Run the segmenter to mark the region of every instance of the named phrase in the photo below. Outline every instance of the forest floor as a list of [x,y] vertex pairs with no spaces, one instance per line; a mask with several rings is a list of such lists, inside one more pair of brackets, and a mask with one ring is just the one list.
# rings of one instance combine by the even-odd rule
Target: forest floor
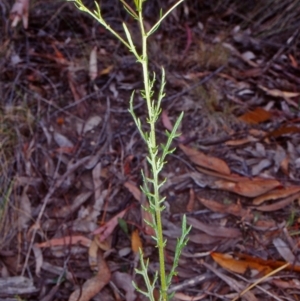
[[[149,217],[142,207],[148,205],[140,190],[142,183],[141,170],[149,174],[146,158],[147,150],[128,110],[130,95],[135,89],[134,106],[136,115],[146,121],[146,105],[138,93],[143,86],[140,66],[133,57],[118,41],[87,15],[78,11],[71,2],[38,0],[30,2],[27,30],[24,10],[19,24],[14,24],[17,15],[11,13],[13,2],[5,0],[0,4],[0,170],[1,174],[0,215],[0,300],[17,300],[121,300],[132,301],[146,299],[132,288],[132,280],[143,288],[143,281],[134,269],[139,266],[137,246],[141,246],[146,257],[150,259],[149,274],[153,275],[157,269],[158,259],[151,231],[145,222]],[[186,1],[169,16],[149,41],[149,69],[157,75],[157,88],[161,79],[161,66],[165,67],[167,84],[157,131],[158,141],[164,143],[166,136],[165,131],[170,129],[183,110],[184,116],[180,129],[181,135],[173,142],[175,149],[160,177],[168,179],[160,192],[166,198],[163,219],[164,234],[167,240],[165,255],[168,270],[173,262],[176,239],[180,235],[182,216],[186,214],[188,224],[193,226],[179,262],[178,273],[172,284],[173,300],[300,300],[299,271],[300,213],[300,41],[299,37],[300,7],[298,1],[218,1],[213,5],[208,1]],[[138,29],[119,1],[103,1],[102,11],[105,19],[118,32],[122,33],[122,21],[127,23],[139,51],[140,46]],[[159,13],[160,0],[148,0],[145,4],[145,25],[154,24]],[[84,2],[93,8],[93,0]]]

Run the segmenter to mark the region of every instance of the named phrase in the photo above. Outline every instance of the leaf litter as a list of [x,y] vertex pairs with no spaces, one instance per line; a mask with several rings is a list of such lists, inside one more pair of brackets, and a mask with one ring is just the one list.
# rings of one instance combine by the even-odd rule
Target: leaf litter
[[[0,197],[1,211],[1,280],[14,281],[23,274],[21,281],[26,282],[31,277],[27,290],[16,290],[13,284],[1,291],[1,297],[10,298],[17,294],[27,299],[56,300],[134,300],[142,297],[131,287],[131,281],[139,281],[134,272],[137,249],[141,246],[152,264],[149,270],[156,271],[157,256],[151,230],[143,220],[151,221],[151,215],[140,206],[148,207],[139,188],[142,184],[140,169],[145,167],[146,151],[127,111],[130,90],[141,88],[140,70],[111,36],[99,28],[95,28],[93,41],[86,38],[90,20],[68,4],[36,2],[34,6],[29,6],[29,1],[17,1],[5,17],[15,39],[2,29],[0,53],[6,58],[0,58],[1,70],[0,85],[5,97],[0,112],[0,139],[4,148],[0,152],[3,190]],[[177,13],[164,23],[149,46],[153,67],[164,64],[169,81],[158,136],[163,141],[164,129],[171,130],[180,111],[185,110],[185,118],[180,129],[181,134],[174,143],[177,148],[163,174],[168,180],[161,193],[166,197],[167,210],[164,216],[164,232],[168,239],[166,254],[167,267],[172,261],[182,213],[186,213],[193,229],[179,265],[178,274],[173,284],[176,300],[235,299],[252,282],[287,263],[287,268],[242,295],[243,300],[267,300],[276,295],[281,300],[289,297],[291,289],[299,293],[298,268],[300,148],[298,100],[299,95],[298,60],[293,47],[297,48],[296,34],[289,29],[283,30],[282,24],[299,23],[296,2],[290,0],[288,14],[277,3],[268,19],[263,19],[270,1],[246,10],[240,2],[230,10],[222,3],[200,7],[197,3],[188,0],[178,12],[190,18],[188,23],[180,25]],[[108,15],[121,17],[121,5],[103,4]],[[143,102],[136,98],[136,108],[138,116],[145,117]],[[24,32],[21,27],[30,31],[29,49],[24,46]],[[120,218],[126,225],[127,233],[120,228]],[[52,282],[53,276],[61,278],[56,285]],[[221,266],[211,265],[217,257]],[[44,287],[40,285],[40,278],[46,279]],[[121,28],[121,24],[115,21],[114,26]],[[155,10],[149,2],[149,12]]]

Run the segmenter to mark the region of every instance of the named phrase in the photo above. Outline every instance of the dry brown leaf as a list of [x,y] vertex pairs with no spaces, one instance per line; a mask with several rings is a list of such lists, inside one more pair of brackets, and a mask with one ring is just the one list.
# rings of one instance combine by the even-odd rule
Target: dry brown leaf
[[252,269],[256,270],[264,275],[266,275],[272,272],[272,268],[271,268],[267,265],[262,265],[254,261],[248,260],[244,260],[234,259],[232,256],[225,254],[215,252],[211,252],[211,257],[221,266],[225,269],[232,272],[242,274],[244,274],[247,270]]
[[86,281],[81,288],[76,289],[69,297],[69,301],[88,301],[92,299],[96,294],[100,292],[105,285],[110,281],[111,275],[110,271],[102,255],[101,251],[98,250],[97,257],[98,267],[98,271],[96,275]]
[[286,207],[287,206],[295,200],[299,198],[300,197],[300,193],[296,193],[298,194],[295,194],[275,203],[268,205],[264,205],[257,207],[255,207],[255,209],[260,211],[267,212],[275,211]]
[[230,204],[226,205],[212,200],[208,200],[198,197],[197,197],[200,202],[206,207],[215,212],[232,214],[232,215],[240,217],[247,220],[252,219],[253,215],[249,213],[246,209],[243,209],[240,203],[236,204]]
[[277,180],[257,178],[249,179],[244,178],[244,180],[240,182],[233,182],[225,180],[219,180],[215,182],[216,187],[219,189],[224,189],[224,190],[233,192],[243,196],[250,197],[256,197],[261,195],[281,185],[280,184]]
[[226,162],[218,158],[205,155],[205,154],[195,149],[187,147],[182,144],[179,144],[179,148],[187,155],[192,162],[199,166],[213,170],[226,175],[230,175],[230,170]]
[[283,135],[289,134],[293,134],[300,133],[300,128],[296,126],[294,126],[282,125],[282,126],[275,130],[271,131],[268,135],[270,137],[279,137]]
[[265,110],[265,109],[258,107],[251,111],[250,111],[240,116],[239,119],[250,124],[258,124],[266,121],[270,119],[272,115],[271,114],[270,112]]
[[191,188],[190,187],[189,194],[189,200],[187,206],[187,212],[192,212],[194,208],[195,200],[195,193],[193,189]]
[[291,187],[286,187],[282,189],[274,189],[271,191],[258,197],[257,197],[253,200],[253,204],[255,205],[259,205],[266,201],[280,199],[280,198],[284,198],[297,193],[300,191],[300,187],[298,186],[289,186]]
[[291,62],[291,64],[294,68],[298,68],[298,63],[294,56],[291,54],[288,55],[288,56]]
[[270,281],[278,287],[284,289],[299,289],[299,280],[297,279],[286,280],[278,279],[273,279]]
[[288,156],[286,156],[283,160],[280,165],[280,167],[284,174],[287,175],[289,174],[289,164],[290,160]]
[[130,182],[129,183],[128,181],[124,183],[124,185],[131,193],[138,202],[142,202],[141,201],[142,194],[140,190],[134,183]]
[[232,174],[228,175],[218,173],[214,171],[205,169],[197,166],[196,169],[202,173],[208,175],[219,178],[234,182],[237,182],[246,180],[249,178],[242,177],[236,174]]
[[240,237],[242,234],[240,230],[236,228],[232,228],[220,226],[212,225],[208,225],[196,219],[191,217],[187,217],[187,223],[193,227],[194,228],[202,231],[214,237],[233,238]]
[[[259,258],[250,256],[246,254],[238,253],[236,253],[235,256],[237,256],[240,260],[244,260],[260,264],[261,265],[270,267],[272,270],[275,269],[279,268],[287,264],[287,262],[283,261],[266,260]],[[286,270],[300,272],[300,266],[297,266],[293,264],[291,264],[287,266],[283,269]]]
[[142,243],[141,239],[139,235],[139,231],[136,229],[132,232],[131,237],[131,246],[132,250],[134,253],[138,253],[140,248],[142,251]]
[[123,217],[129,208],[129,207],[125,209],[118,214],[116,215],[104,225],[100,227],[93,231],[94,236],[95,235],[98,234],[99,236],[99,242],[103,242],[113,231],[118,224],[118,219]]
[[238,146],[250,143],[251,142],[257,142],[258,140],[258,139],[251,136],[249,136],[247,137],[242,139],[234,140],[229,140],[225,142],[225,145],[232,146]]
[[299,96],[300,94],[299,92],[295,92],[283,91],[276,89],[269,89],[261,85],[258,85],[259,88],[268,94],[274,97],[288,98],[291,98]]
[[67,236],[59,238],[54,238],[42,243],[36,243],[34,246],[41,248],[51,247],[56,246],[62,246],[75,245],[80,244],[86,247],[89,247],[91,243],[91,240],[83,236],[79,235],[75,235],[73,236]]
[[99,74],[100,75],[104,75],[108,74],[113,70],[114,66],[112,65],[110,65],[100,71]]
[[90,245],[88,253],[89,255],[89,264],[92,271],[93,271],[97,270],[98,262],[98,251],[99,247],[98,245],[97,238],[96,235]]

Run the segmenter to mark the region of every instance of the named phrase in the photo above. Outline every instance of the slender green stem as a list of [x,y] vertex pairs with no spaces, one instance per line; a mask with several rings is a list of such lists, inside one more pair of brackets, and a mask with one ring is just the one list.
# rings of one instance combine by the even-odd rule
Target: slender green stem
[[154,107],[151,100],[150,83],[148,68],[147,41],[148,36],[145,32],[143,21],[142,8],[139,11],[139,18],[140,26],[142,37],[142,60],[141,62],[143,71],[145,91],[145,96],[147,104],[150,128],[150,137],[149,135],[150,143],[148,144],[148,148],[150,156],[150,162],[152,170],[154,195],[153,198],[155,210],[156,225],[157,227],[156,231],[157,237],[157,244],[159,256],[160,268],[161,296],[162,300],[165,301],[167,300],[167,289],[166,276],[164,254],[164,240],[162,230],[161,211],[159,201],[160,201],[159,186],[160,188],[158,176],[159,172],[157,168],[157,144],[155,128],[155,124],[157,116],[155,116]]

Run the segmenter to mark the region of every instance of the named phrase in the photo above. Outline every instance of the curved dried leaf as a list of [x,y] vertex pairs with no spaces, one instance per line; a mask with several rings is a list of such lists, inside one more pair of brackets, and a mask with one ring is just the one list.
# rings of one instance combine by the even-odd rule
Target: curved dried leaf
[[280,199],[280,198],[284,198],[296,193],[300,192],[300,187],[298,186],[289,186],[291,187],[286,187],[282,189],[275,189],[254,199],[253,202],[254,205],[259,205],[266,201]]
[[256,207],[257,210],[265,212],[269,212],[278,210],[284,208],[294,201],[300,197],[300,193],[296,194],[295,194],[275,203],[268,205],[262,205],[258,207]]
[[96,294],[100,292],[105,285],[110,281],[111,275],[110,271],[104,259],[103,258],[102,253],[98,250],[97,258],[98,266],[98,273],[93,277],[89,279],[83,284],[82,288],[81,288],[76,289],[71,295],[70,294],[69,301],[88,301],[92,299]]
[[281,185],[280,184],[277,180],[269,179],[264,179],[256,178],[254,179],[246,179],[240,182],[235,182],[224,180],[219,180],[215,182],[216,187],[219,189],[224,189],[224,190],[233,192],[243,196],[250,197],[256,197],[261,195]]
[[291,98],[299,96],[300,94],[299,92],[296,92],[284,91],[277,89],[269,89],[261,85],[258,85],[258,87],[268,94],[274,97],[278,97],[286,99],[287,98]]
[[272,272],[272,268],[266,265],[262,265],[256,262],[257,261],[238,260],[233,258],[233,257],[226,254],[219,253],[215,252],[211,252],[211,257],[221,266],[225,269],[229,271],[241,274],[244,274],[247,270],[252,269],[254,269],[265,275],[266,275],[271,272]]
[[252,214],[247,210],[242,208],[241,204],[240,203],[236,204],[227,204],[229,205],[224,204],[211,200],[209,200],[198,197],[199,202],[205,206],[206,207],[215,212],[232,214],[232,215],[236,216],[241,217],[244,219],[246,218],[248,220],[252,218]]
[[182,144],[179,144],[179,148],[187,155],[192,162],[199,166],[213,170],[226,175],[230,175],[230,170],[226,162],[218,158],[205,155],[205,154],[195,149],[187,147]]

